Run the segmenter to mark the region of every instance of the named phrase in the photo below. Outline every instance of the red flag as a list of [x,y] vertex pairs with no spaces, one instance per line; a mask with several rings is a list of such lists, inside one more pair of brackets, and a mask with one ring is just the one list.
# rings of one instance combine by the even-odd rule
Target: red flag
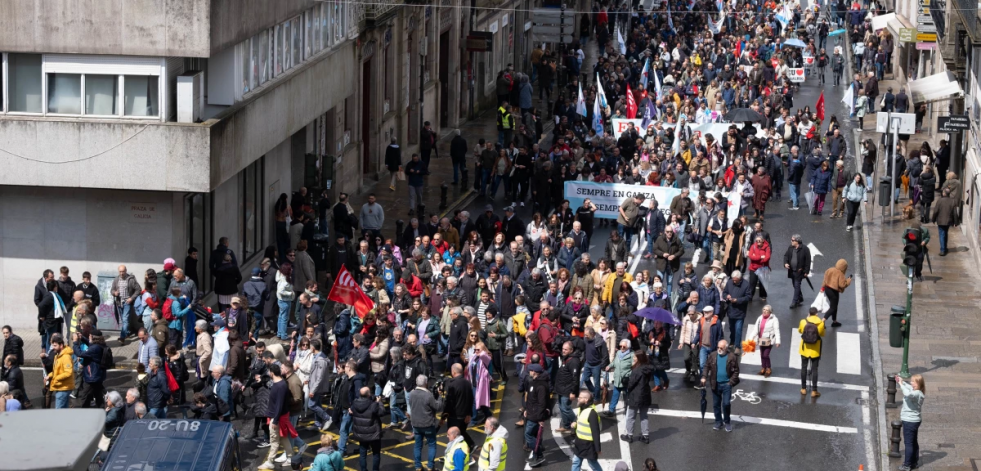
[[815,106],[816,110],[816,115],[819,121],[823,121],[825,117],[825,102],[824,93],[823,90],[817,101]]
[[327,299],[353,306],[358,316],[362,318],[374,307],[374,303],[363,291],[358,284],[343,265],[334,282]]
[[635,119],[637,113],[638,107],[636,103],[635,98],[628,83],[626,90],[626,115],[628,119]]

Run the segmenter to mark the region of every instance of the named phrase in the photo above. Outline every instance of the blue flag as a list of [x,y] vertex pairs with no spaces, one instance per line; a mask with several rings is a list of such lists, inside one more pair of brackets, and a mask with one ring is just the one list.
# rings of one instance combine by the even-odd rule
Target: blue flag
[[594,114],[593,121],[593,127],[598,135],[602,135],[604,133],[604,129],[602,115],[602,109],[600,103],[599,95],[598,94],[594,101],[594,105],[593,110]]

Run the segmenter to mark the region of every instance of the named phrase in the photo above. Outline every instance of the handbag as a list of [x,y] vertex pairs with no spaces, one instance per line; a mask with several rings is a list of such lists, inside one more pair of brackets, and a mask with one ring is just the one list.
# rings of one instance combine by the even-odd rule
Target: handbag
[[830,304],[826,294],[823,289],[818,293],[818,294],[811,306],[817,309],[822,314],[827,312],[830,308]]
[[404,181],[406,180],[406,176],[403,169],[402,171],[401,167],[397,172],[396,175],[396,180],[399,181]]

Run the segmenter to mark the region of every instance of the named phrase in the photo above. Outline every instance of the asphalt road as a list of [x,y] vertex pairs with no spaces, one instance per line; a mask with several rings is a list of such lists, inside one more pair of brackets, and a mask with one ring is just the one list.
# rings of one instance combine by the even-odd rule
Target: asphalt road
[[[606,471],[611,471],[616,461],[627,460],[632,469],[642,469],[645,458],[654,457],[661,469],[788,469],[857,469],[861,463],[868,467],[873,453],[870,440],[876,434],[868,410],[872,352],[866,327],[866,307],[858,302],[866,274],[861,271],[859,222],[853,232],[844,231],[844,220],[809,215],[806,211],[788,211],[786,199],[768,204],[766,226],[773,242],[774,273],[767,297],[781,323],[782,346],[772,351],[773,374],[769,379],[757,375],[759,362],[750,354],[741,359],[741,382],[732,401],[734,432],[712,431],[712,400],[709,396],[707,419],[700,420],[700,393],[684,383],[677,370],[670,371],[671,389],[655,394],[651,414],[651,445],[627,444],[616,438],[625,431],[622,404],[615,419],[603,418],[601,463]],[[812,282],[818,289],[823,271],[840,259],[845,259],[857,280],[841,297],[839,313],[840,328],[827,330],[819,369],[822,397],[815,399],[799,394],[800,366],[794,331],[816,293],[805,287],[805,306],[789,311],[792,288],[779,266],[792,234],[798,233],[822,254],[815,255]],[[507,471],[526,469],[527,453],[521,452],[524,431],[514,426],[520,404],[516,380],[494,389],[493,410],[509,431]],[[413,444],[407,432],[386,429],[383,440],[382,471],[412,469]],[[570,443],[550,432],[558,423],[549,425],[543,434],[546,462],[541,468],[548,471],[567,470],[571,465]],[[795,105],[813,107],[822,89],[815,78],[809,78],[795,98]],[[256,442],[242,439],[240,443],[246,469],[254,469],[263,459],[267,449],[256,449]],[[844,87],[825,86],[827,115],[848,116],[840,101]],[[112,372],[106,386],[124,391],[136,380],[133,372]],[[318,447],[319,433],[302,427],[311,421],[301,421],[301,437],[311,445],[307,453],[308,466]],[[29,396],[35,399],[40,395],[40,371],[28,369],[25,373]],[[610,229],[597,228],[591,253],[596,261],[601,255]],[[490,201],[499,209],[509,201],[478,198],[467,209],[476,217]],[[756,320],[764,303],[757,296],[750,306],[747,329]],[[851,159],[846,164],[853,169],[854,157],[851,123],[845,120],[843,133],[849,141]],[[252,434],[252,418],[236,421],[236,427],[243,436]],[[633,272],[654,267],[652,263],[642,260],[630,267]],[[346,456],[347,469],[358,470],[357,454]],[[683,369],[680,352],[672,351],[672,367]],[[518,208],[518,216],[527,223],[531,215],[529,207]],[[480,428],[469,430],[478,445],[485,439]],[[439,437],[438,457],[443,456],[446,430]],[[703,264],[695,270],[700,276],[709,268]],[[691,258],[691,247],[686,248],[685,262]]]

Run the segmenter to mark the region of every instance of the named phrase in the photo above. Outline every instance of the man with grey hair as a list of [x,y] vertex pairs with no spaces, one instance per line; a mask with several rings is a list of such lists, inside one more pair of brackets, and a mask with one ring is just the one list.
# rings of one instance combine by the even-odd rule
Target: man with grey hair
[[433,269],[431,263],[425,257],[424,253],[419,249],[414,249],[412,252],[412,258],[406,263],[406,270],[420,279],[425,285],[429,285],[431,283],[433,276]]
[[504,427],[500,426],[499,420],[495,417],[488,417],[484,424],[484,433],[487,438],[481,448],[478,461],[478,471],[493,471],[506,468],[506,443],[508,436],[508,432]]
[[743,334],[742,330],[749,303],[752,298],[752,286],[748,281],[743,279],[742,274],[738,269],[732,272],[730,280],[726,284],[722,294],[723,301],[727,302],[729,306],[728,316],[730,320],[729,326],[730,330],[729,343],[739,349],[743,338]]
[[136,418],[136,414],[135,407],[138,402],[140,398],[140,391],[134,387],[127,390],[125,398],[126,405],[125,414],[126,420],[132,420]]
[[152,356],[149,361],[149,366],[148,373],[149,379],[146,387],[147,395],[146,401],[151,413],[157,418],[167,418],[167,404],[170,399],[171,393],[168,383],[166,373],[163,368],[163,361],[161,357],[157,356]]
[[415,469],[421,469],[421,455],[424,439],[428,448],[428,465],[427,470],[434,470],[434,462],[436,455],[437,434],[439,423],[436,415],[443,410],[444,402],[441,397],[434,397],[433,393],[428,389],[428,377],[424,375],[418,375],[415,379],[415,387],[407,397],[408,408],[411,412],[409,416],[409,422],[412,427],[415,441],[414,453]]
[[149,414],[147,407],[144,403],[140,402],[134,403],[134,419],[156,419],[157,417],[152,414]]

